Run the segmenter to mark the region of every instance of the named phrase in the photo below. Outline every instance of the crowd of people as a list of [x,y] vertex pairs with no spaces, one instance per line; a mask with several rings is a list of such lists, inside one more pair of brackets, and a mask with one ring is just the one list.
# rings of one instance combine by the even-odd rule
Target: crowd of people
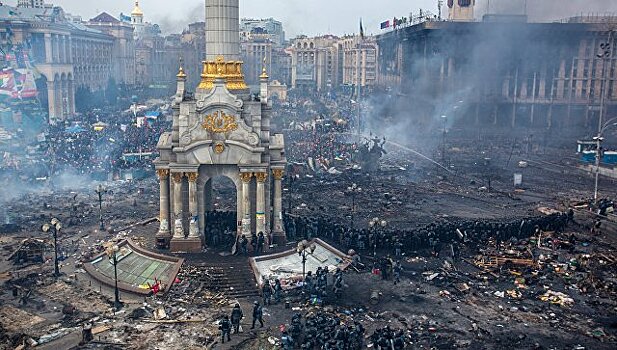
[[110,108],[103,110],[94,110],[85,114],[72,118],[71,122],[61,122],[51,125],[28,147],[22,148],[32,150],[27,154],[19,153],[18,149],[5,154],[11,154],[9,158],[3,160],[0,167],[3,172],[18,171],[22,173],[31,173],[30,181],[38,177],[48,177],[67,171],[80,174],[111,173],[130,168],[150,168],[156,153],[156,146],[161,133],[169,129],[169,123],[162,118],[143,118],[144,123],[138,123],[132,113],[120,112]]
[[365,254],[390,253],[399,258],[404,253],[426,249],[430,249],[434,255],[439,255],[442,249],[447,245],[452,255],[456,256],[459,244],[467,242],[474,243],[486,242],[491,237],[498,242],[529,237],[539,230],[548,231],[562,231],[570,220],[573,214],[565,213],[553,213],[555,214],[538,216],[525,219],[517,219],[506,221],[477,220],[437,221],[413,229],[401,230],[392,229],[379,225],[367,228],[352,228],[342,223],[326,217],[305,217],[289,215],[284,215],[284,224],[289,240],[296,240],[309,239],[320,237],[337,244],[348,251],[352,249]]
[[236,223],[237,217],[236,212],[226,211],[207,211],[205,217],[205,230],[208,234],[209,241],[208,244],[214,246],[226,246],[233,243],[236,235]]

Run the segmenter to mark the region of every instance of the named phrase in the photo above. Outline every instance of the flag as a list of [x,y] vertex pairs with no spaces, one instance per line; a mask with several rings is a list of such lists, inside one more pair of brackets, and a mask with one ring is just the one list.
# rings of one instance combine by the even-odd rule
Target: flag
[[360,19],[360,35],[361,39],[364,39],[365,37],[364,30],[363,26],[362,19]]
[[390,27],[390,21],[388,20],[386,21],[381,23],[381,29],[385,29]]
[[131,22],[131,17],[123,14],[124,13],[120,13],[120,21],[125,22]]

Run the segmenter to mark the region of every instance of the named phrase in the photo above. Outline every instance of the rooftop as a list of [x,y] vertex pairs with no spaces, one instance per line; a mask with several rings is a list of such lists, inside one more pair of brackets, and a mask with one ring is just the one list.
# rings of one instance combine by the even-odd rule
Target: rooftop
[[[119,243],[120,249],[118,253],[117,274],[118,272],[118,285],[120,289],[137,294],[149,294],[150,290],[147,285],[155,285],[155,280],[161,282],[161,290],[166,292],[172,285],[183,261],[183,259],[162,255],[150,252],[139,247],[129,240]],[[113,286],[114,280],[114,266],[112,262],[105,253],[101,253],[91,261],[84,265],[85,270],[95,279],[107,285]]]

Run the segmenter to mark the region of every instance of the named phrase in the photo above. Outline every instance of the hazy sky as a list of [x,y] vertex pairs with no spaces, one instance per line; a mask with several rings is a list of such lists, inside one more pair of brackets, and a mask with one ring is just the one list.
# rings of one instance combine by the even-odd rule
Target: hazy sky
[[[416,13],[421,8],[437,13],[437,0],[240,0],[240,17],[266,18],[273,17],[282,21],[288,38],[301,34],[313,35],[322,34],[335,34],[340,35],[358,32],[360,18],[362,17],[366,33],[380,33],[379,23],[387,19],[406,16],[411,12]],[[145,14],[145,21],[160,24],[164,33],[179,32],[189,23],[204,20],[204,0],[140,0],[140,6]],[[581,13],[617,11],[617,0],[527,0],[531,19],[558,19]],[[134,6],[134,1],[128,0],[45,0],[63,7],[66,11],[89,19],[104,11],[117,17],[121,11],[126,14],[130,13]],[[525,0],[490,0],[492,9],[506,3],[510,8],[522,7]],[[477,0],[478,6],[477,14],[484,12],[488,0]],[[17,0],[4,0],[6,4],[15,5]],[[444,17],[447,17],[447,7],[444,6]]]
[[[331,33],[340,34],[358,32],[360,16],[364,18],[366,32],[380,32],[379,23],[389,18],[407,16],[412,9],[417,12],[419,7],[434,8],[436,13],[436,0],[296,0],[240,0],[240,17],[263,18],[272,17],[283,22],[288,37],[304,34],[310,35]],[[160,24],[164,32],[178,32],[189,23],[204,19],[204,0],[139,0],[140,7],[144,12],[146,21]],[[80,15],[85,19],[89,19],[104,11],[116,17],[121,12],[126,14],[131,12],[134,6],[134,1],[128,0],[47,0],[45,1],[63,7],[66,11],[76,15]],[[16,4],[17,0],[4,0],[6,4],[12,5]]]

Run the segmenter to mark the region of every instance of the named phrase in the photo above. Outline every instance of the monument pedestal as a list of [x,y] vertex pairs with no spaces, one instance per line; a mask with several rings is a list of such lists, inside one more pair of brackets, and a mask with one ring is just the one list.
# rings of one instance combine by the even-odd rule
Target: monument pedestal
[[157,248],[164,249],[165,249],[169,248],[171,239],[172,237],[171,232],[167,231],[168,232],[163,232],[159,231],[155,236],[156,240],[156,244]]
[[200,238],[196,237],[189,237],[185,238],[172,238],[170,242],[170,252],[175,253],[181,252],[192,253],[198,253],[202,251],[202,242]]
[[281,232],[273,232],[272,235],[273,244],[276,244],[280,246],[284,245],[287,243],[286,236],[285,232],[279,231]]

